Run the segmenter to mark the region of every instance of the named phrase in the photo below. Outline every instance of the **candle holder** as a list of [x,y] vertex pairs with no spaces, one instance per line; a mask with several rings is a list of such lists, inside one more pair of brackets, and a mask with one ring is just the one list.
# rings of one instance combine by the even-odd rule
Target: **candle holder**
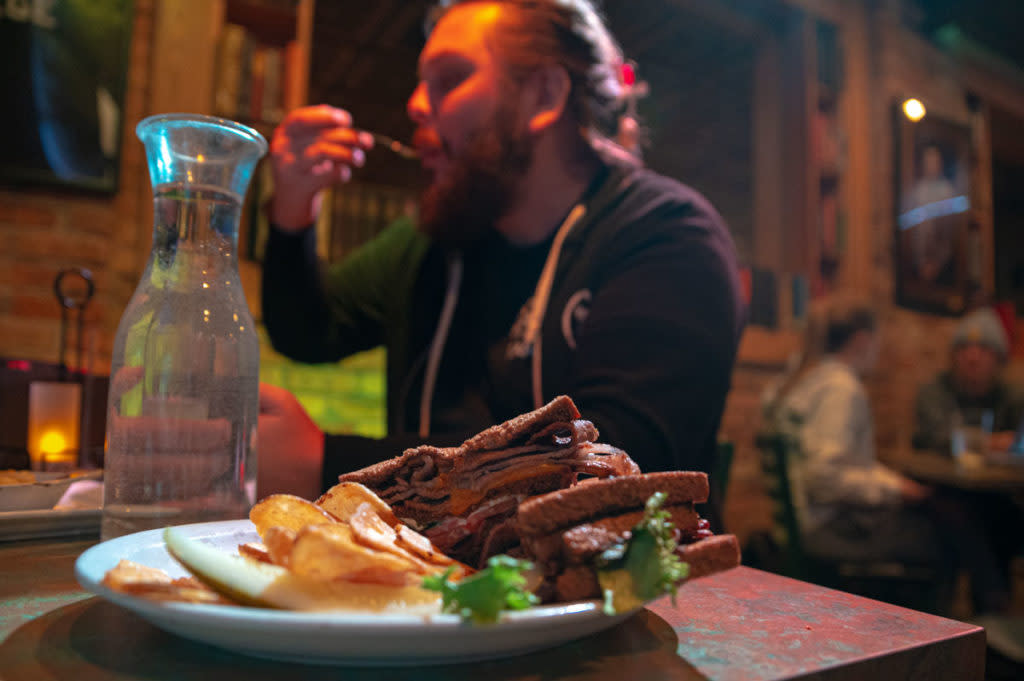
[[31,469],[39,471],[58,470],[70,470],[77,467],[80,445],[80,423],[82,392],[80,383],[35,381],[29,385],[29,399],[27,445]]

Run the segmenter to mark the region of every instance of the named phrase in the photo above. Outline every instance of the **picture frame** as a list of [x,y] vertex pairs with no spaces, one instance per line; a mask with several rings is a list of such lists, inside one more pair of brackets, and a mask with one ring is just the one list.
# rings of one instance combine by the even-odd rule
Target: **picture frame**
[[974,285],[969,274],[968,250],[972,236],[971,177],[972,173],[971,132],[970,127],[929,114],[915,122],[904,115],[901,104],[893,106],[895,179],[894,196],[894,271],[896,303],[900,306],[923,312],[959,317],[965,311]]
[[52,0],[41,3],[7,3],[0,17],[0,102],[0,184],[11,186],[51,186],[112,195],[117,189],[135,0]]

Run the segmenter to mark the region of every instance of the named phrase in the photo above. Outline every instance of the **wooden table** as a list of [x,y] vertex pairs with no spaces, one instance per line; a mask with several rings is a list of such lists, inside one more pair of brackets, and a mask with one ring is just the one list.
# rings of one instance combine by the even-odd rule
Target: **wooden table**
[[986,462],[979,457],[972,458],[971,463],[960,463],[950,456],[928,451],[899,448],[882,453],[881,459],[884,463],[909,476],[924,482],[968,490],[1007,493],[1016,496],[1024,496],[1024,465],[1018,464]]
[[544,652],[489,662],[410,669],[372,669],[302,666],[247,658],[167,634],[129,612],[83,591],[72,576],[74,559],[95,541],[40,540],[0,544],[0,677],[7,681],[161,679],[209,679],[218,681],[278,679],[449,679],[456,681],[475,679],[583,680],[658,679],[689,681],[698,679],[759,681],[773,679],[936,679],[979,680],[983,677],[985,638],[982,628],[912,611],[743,567],[682,586],[677,607],[664,598],[613,629]]

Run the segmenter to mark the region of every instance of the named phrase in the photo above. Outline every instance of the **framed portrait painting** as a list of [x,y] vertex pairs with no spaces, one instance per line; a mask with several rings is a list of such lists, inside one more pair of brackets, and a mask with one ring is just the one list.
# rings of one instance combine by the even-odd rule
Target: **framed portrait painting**
[[971,136],[969,127],[928,115],[915,123],[907,118],[897,105],[894,109],[895,141],[895,233],[894,238],[895,286],[897,303],[904,307],[935,314],[958,315],[964,311],[972,285],[968,272],[968,251],[971,228]]

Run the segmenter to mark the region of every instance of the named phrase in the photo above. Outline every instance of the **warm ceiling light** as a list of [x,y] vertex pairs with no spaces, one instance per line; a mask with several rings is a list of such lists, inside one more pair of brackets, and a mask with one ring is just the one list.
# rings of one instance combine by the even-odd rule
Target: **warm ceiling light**
[[920,121],[926,114],[926,110],[922,102],[915,98],[909,98],[903,102],[903,111],[907,118],[914,122]]

